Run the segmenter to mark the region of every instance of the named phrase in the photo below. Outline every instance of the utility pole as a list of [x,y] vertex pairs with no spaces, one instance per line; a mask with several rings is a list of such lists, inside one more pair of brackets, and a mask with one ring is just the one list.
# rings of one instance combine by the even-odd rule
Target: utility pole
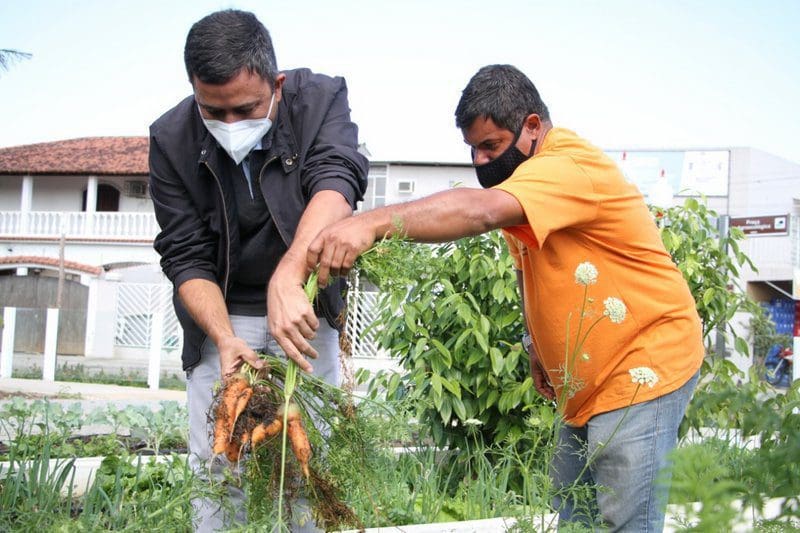
[[65,279],[65,268],[64,264],[65,246],[65,233],[63,230],[61,233],[59,244],[58,282],[55,308],[62,309],[63,299],[63,294]]
[[[727,215],[720,215],[717,221],[717,228],[722,252],[727,255],[728,252],[727,241],[730,231],[730,216],[726,214]],[[726,337],[725,324],[722,324],[717,327],[716,334],[715,359],[725,359],[726,341]]]

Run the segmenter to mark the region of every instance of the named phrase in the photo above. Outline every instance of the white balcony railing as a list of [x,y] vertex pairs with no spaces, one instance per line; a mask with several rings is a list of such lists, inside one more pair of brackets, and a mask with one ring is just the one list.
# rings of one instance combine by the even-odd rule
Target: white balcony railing
[[26,212],[13,211],[0,211],[0,237],[27,238],[60,238],[62,234],[68,239],[105,240],[152,240],[160,230],[154,214],[145,212],[97,212],[93,213],[79,212],[35,211]]

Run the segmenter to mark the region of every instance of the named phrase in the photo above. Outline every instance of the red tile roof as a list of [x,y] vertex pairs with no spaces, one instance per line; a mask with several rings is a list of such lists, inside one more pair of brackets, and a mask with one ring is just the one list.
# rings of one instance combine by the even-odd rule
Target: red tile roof
[[[52,269],[58,269],[59,265],[59,259],[40,256],[9,256],[0,258],[0,265],[12,265],[16,267],[24,266],[29,267],[37,267],[39,266]],[[71,261],[64,261],[64,269],[71,272],[86,273],[98,276],[102,273],[103,268]]]
[[0,175],[148,175],[148,137],[93,137],[0,148]]

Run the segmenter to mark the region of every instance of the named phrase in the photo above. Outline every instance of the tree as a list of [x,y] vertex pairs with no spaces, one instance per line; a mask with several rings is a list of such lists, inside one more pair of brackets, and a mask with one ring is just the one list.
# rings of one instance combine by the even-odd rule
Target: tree
[[16,61],[24,59],[28,59],[32,57],[32,54],[12,49],[0,49],[0,70],[8,70],[11,64]]

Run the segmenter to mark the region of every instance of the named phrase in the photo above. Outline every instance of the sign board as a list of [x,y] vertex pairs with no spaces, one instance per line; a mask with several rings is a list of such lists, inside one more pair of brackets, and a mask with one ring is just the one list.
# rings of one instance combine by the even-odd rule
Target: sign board
[[730,222],[730,227],[736,227],[743,231],[746,235],[766,235],[773,236],[788,235],[789,231],[789,214],[783,215],[754,216],[746,217],[731,217]]
[[691,151],[675,150],[654,151],[636,150],[625,151],[611,150],[606,152],[619,166],[627,180],[635,184],[644,195],[648,196],[659,178],[663,176],[673,195],[684,195],[695,196],[701,194],[708,196],[727,196],[730,164],[730,150]]

